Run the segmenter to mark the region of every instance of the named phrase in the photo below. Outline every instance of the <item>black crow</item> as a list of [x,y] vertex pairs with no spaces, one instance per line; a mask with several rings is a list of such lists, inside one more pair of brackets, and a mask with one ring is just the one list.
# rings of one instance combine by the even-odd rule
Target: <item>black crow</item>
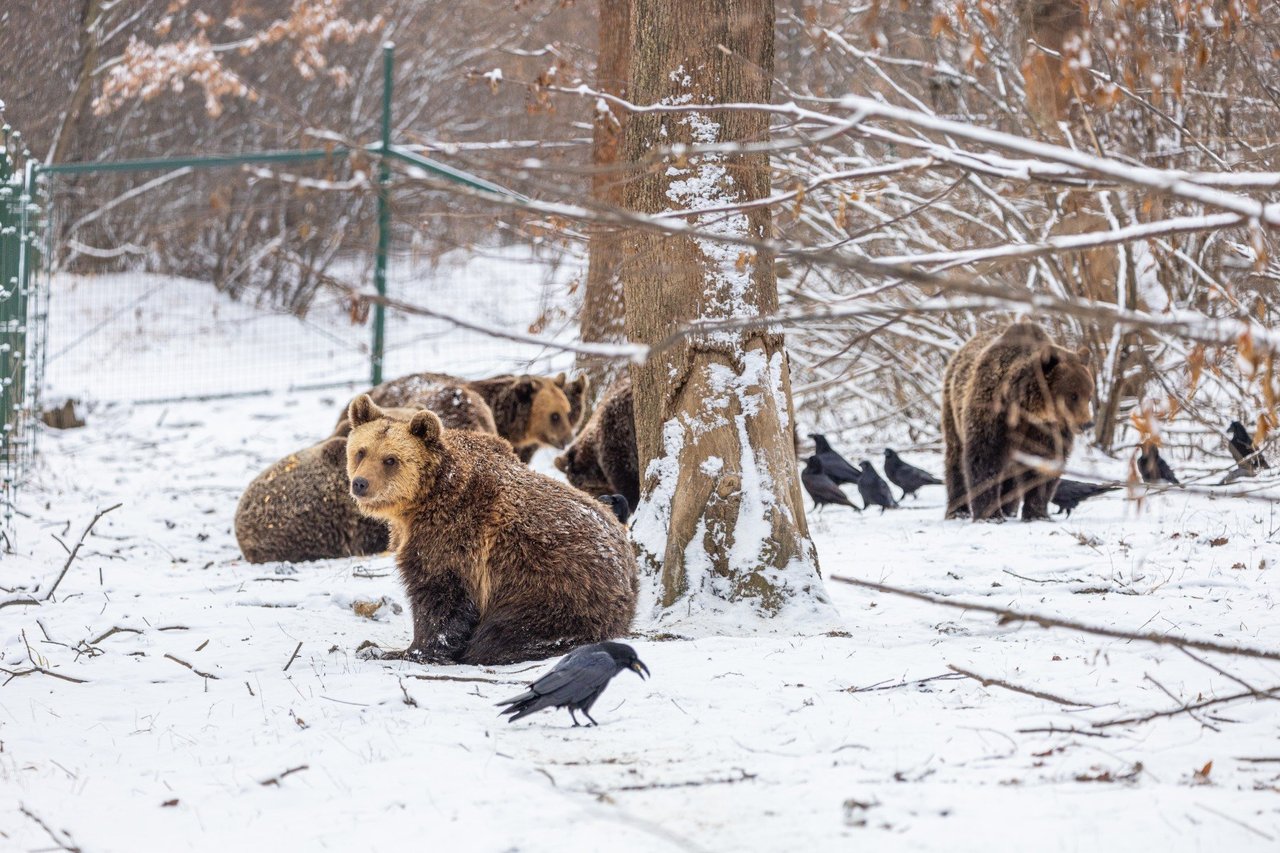
[[598,725],[588,712],[613,677],[625,669],[636,672],[643,679],[649,674],[648,668],[638,658],[633,648],[623,643],[609,641],[579,647],[560,660],[549,672],[532,683],[526,692],[496,704],[506,706],[499,714],[510,714],[509,723],[545,708],[568,708],[574,725],[580,725],[574,711],[581,711],[592,725]]
[[884,470],[888,479],[903,490],[903,499],[909,495],[913,497],[918,489],[927,485],[941,485],[942,481],[925,471],[903,461],[894,450],[886,448],[884,452],[885,459]]
[[608,506],[620,523],[625,526],[631,512],[631,508],[625,496],[618,494],[607,494],[598,496],[597,500]]
[[872,504],[881,506],[881,515],[886,508],[895,508],[899,505],[894,498],[888,484],[881,478],[869,461],[862,461],[861,466],[861,471],[858,482],[858,488],[865,507],[869,508]]
[[1119,486],[1091,484],[1060,477],[1054,495],[1051,499],[1052,503],[1059,507],[1059,512],[1065,512],[1068,519],[1073,511],[1081,502],[1108,492],[1117,490]]
[[1257,473],[1258,470],[1271,468],[1269,464],[1254,444],[1250,435],[1241,422],[1233,420],[1230,424],[1228,430],[1230,452],[1239,466],[1250,473]]
[[834,504],[848,506],[861,513],[862,508],[850,501],[833,479],[824,472],[820,462],[816,456],[810,456],[807,461],[806,466],[801,476],[803,486],[813,500],[816,509],[828,504]]
[[1145,483],[1157,483],[1164,482],[1172,484],[1179,484],[1178,480],[1167,463],[1160,455],[1156,446],[1153,444],[1143,450],[1138,460],[1138,466],[1139,472]]
[[859,479],[859,471],[837,452],[833,450],[823,434],[810,434],[810,438],[814,441],[816,450],[815,455],[822,467],[823,472],[837,484],[848,483],[857,483]]

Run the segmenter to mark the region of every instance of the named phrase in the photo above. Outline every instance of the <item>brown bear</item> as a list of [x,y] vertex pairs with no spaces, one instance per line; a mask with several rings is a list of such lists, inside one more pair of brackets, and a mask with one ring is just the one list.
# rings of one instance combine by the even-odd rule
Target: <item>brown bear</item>
[[413,641],[403,653],[370,649],[368,657],[400,657],[434,663],[502,664],[554,655],[581,644],[615,638],[629,630],[636,603],[637,564],[625,531],[607,507],[568,486],[523,467],[506,441],[484,434],[443,429],[436,414],[421,410],[407,423],[386,418],[370,396],[363,395],[351,403],[347,459],[351,491],[361,512],[388,522],[413,618]]
[[569,382],[565,373],[561,372],[552,380],[563,390],[570,405],[570,424],[572,429],[576,431],[581,425],[585,409],[587,396],[590,386],[589,377],[585,374],[581,374]]
[[[1088,350],[1073,352],[1057,345],[1038,324],[1020,321],[1005,328],[980,333],[958,350],[949,362],[944,375],[942,412],[947,492],[947,519],[970,515],[974,520],[997,519],[1016,514],[1021,502],[1023,520],[1045,519],[1061,466],[1071,452],[1074,435],[1092,426],[1093,377],[1088,365]],[[1027,465],[1026,456],[1046,460],[1042,466]]]
[[563,449],[573,437],[572,408],[566,394],[554,378],[506,375],[471,381],[443,374],[419,373],[386,382],[367,392],[377,405],[427,408],[423,400],[445,388],[460,387],[479,396],[489,408],[498,434],[509,441],[522,460],[528,462],[540,446],[548,445]]
[[[467,430],[497,434],[497,429],[491,409],[480,395],[463,384],[425,379],[426,373],[409,378],[422,380],[407,385],[395,391],[394,395],[402,398],[392,410],[407,410],[409,416],[421,409],[429,409],[435,412],[446,428]],[[349,405],[342,410],[335,434],[346,424],[346,430],[340,434],[346,435],[350,430],[347,414]],[[386,382],[381,388],[391,384]]]
[[571,446],[554,462],[572,485],[594,496],[613,493],[622,494],[633,508],[639,503],[640,488],[632,390],[629,377],[624,375],[611,385],[597,405],[590,418]]
[[[388,533],[385,523],[362,516],[350,494],[346,469],[346,437],[351,428],[345,416],[329,439],[279,460],[252,481],[238,501],[233,527],[243,556],[249,563],[298,562],[381,553],[388,549]],[[408,420],[415,412],[402,409],[387,409],[387,417]]]

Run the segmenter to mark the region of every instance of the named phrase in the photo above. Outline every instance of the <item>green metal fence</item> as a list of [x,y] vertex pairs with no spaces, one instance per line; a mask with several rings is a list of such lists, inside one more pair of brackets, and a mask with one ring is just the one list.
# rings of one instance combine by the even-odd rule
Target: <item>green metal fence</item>
[[37,210],[31,197],[32,177],[29,153],[23,148],[21,134],[5,123],[0,131],[0,507],[5,527],[10,526],[17,486],[24,476],[34,454],[36,433],[33,419],[38,403],[41,327],[39,317],[40,299],[33,286],[33,271],[37,264],[36,238]]
[[[520,194],[397,145],[391,137],[393,48],[385,44],[381,139],[365,146],[101,162],[42,164],[14,154],[17,138],[6,129],[5,152],[0,163],[0,259],[4,288],[0,293],[0,397],[4,419],[0,445],[4,489],[0,511],[11,517],[16,492],[33,456],[45,366],[51,376],[83,378],[86,387],[108,399],[128,381],[146,382],[151,398],[171,397],[194,367],[183,360],[182,342],[158,340],[151,330],[178,312],[203,311],[232,330],[222,362],[242,358],[248,369],[259,363],[275,363],[297,347],[330,347],[334,356],[319,377],[292,377],[289,385],[381,382],[389,353],[429,334],[400,324],[398,340],[388,339],[388,312],[381,303],[343,330],[308,320],[305,305],[271,314],[236,299],[237,276],[245,274],[248,261],[231,270],[220,267],[233,233],[276,228],[295,237],[305,229],[304,245],[323,243],[314,234],[341,236],[343,252],[317,251],[297,264],[310,281],[371,279],[377,293],[386,295],[397,258],[394,244],[393,165],[409,166],[474,191],[522,201]],[[188,276],[164,276],[164,246],[118,246],[119,223],[131,216],[158,216],[161,240],[199,240],[216,233],[207,253],[216,270]],[[341,223],[323,222],[307,209],[315,186],[342,184],[348,179],[355,202],[357,215]],[[292,184],[262,180],[226,207],[220,175],[236,170],[289,170]],[[68,252],[68,236],[84,232],[96,238]],[[211,302],[207,280],[221,276],[225,292]],[[291,309],[288,323],[307,337],[284,339],[279,331]],[[332,274],[334,258],[349,265],[353,256],[370,262]],[[355,180],[376,159],[375,186]],[[159,198],[164,203],[134,210],[143,200]],[[340,294],[326,310],[342,311]],[[101,340],[110,323],[115,337]],[[113,247],[113,256],[103,256],[101,246]],[[46,354],[46,327],[53,329]],[[262,274],[282,275],[274,266]],[[406,369],[404,357],[393,368]],[[120,353],[119,364],[107,359]]]

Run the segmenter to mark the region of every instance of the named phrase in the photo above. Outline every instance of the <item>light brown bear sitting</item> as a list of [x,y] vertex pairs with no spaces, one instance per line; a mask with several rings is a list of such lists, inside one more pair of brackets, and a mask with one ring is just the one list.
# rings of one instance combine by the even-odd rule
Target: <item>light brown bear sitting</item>
[[573,408],[563,388],[563,374],[554,378],[507,375],[472,381],[437,373],[421,373],[406,376],[383,383],[368,392],[376,405],[417,408],[433,408],[425,403],[427,397],[448,389],[463,388],[478,395],[489,408],[498,434],[509,442],[523,461],[527,462],[540,447],[548,445],[563,449],[573,438]]
[[519,463],[507,442],[482,434],[445,429],[430,411],[420,411],[407,423],[389,419],[367,394],[351,403],[348,417],[353,425],[347,448],[351,491],[361,512],[388,522],[413,618],[413,639],[407,651],[387,653],[372,647],[365,656],[440,663],[499,664],[548,657],[579,645],[614,638],[628,631],[635,609],[637,565],[625,531],[606,507],[568,486],[530,470]]
[[[1057,486],[1060,468],[1070,454],[1075,435],[1092,426],[1093,377],[1088,365],[1088,350],[1075,352],[1059,347],[1041,327],[1031,322],[1021,322],[977,335],[953,355],[944,374],[942,414],[945,449],[945,479],[948,496],[947,519],[970,514],[975,521],[1016,515],[1021,502],[1023,520],[1048,518],[1048,504]],[[1043,461],[1037,466],[1019,460],[1030,456]]]
[[[237,506],[233,527],[242,553],[249,563],[297,562],[381,553],[388,549],[388,535],[385,523],[362,516],[350,494],[346,466],[346,437],[351,427],[344,416],[331,438],[285,457],[257,476],[244,491]],[[387,417],[408,420],[415,411],[403,409],[387,409]]]
[[[360,515],[351,496],[346,471],[346,437],[352,429],[344,412],[329,440],[285,457],[258,476],[243,493],[237,507],[234,526],[242,554],[250,563],[277,562],[297,562],[381,553],[389,548],[386,524]],[[497,434],[488,406],[474,391],[455,387],[442,387],[422,396],[420,407],[435,410],[448,427]],[[387,408],[387,417],[408,421],[419,408]]]

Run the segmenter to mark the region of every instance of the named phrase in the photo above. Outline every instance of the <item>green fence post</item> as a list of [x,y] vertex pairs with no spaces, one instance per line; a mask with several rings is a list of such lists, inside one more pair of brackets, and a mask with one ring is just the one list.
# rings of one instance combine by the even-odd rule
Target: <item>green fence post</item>
[[[375,288],[379,296],[385,297],[387,292],[386,276],[391,224],[389,194],[390,175],[389,158],[391,150],[391,121],[394,57],[394,45],[389,42],[383,44],[383,92],[381,122],[381,153],[378,177],[378,238],[374,277]],[[383,362],[385,343],[385,304],[379,303],[374,306],[371,360],[371,383],[375,386],[382,382]]]

